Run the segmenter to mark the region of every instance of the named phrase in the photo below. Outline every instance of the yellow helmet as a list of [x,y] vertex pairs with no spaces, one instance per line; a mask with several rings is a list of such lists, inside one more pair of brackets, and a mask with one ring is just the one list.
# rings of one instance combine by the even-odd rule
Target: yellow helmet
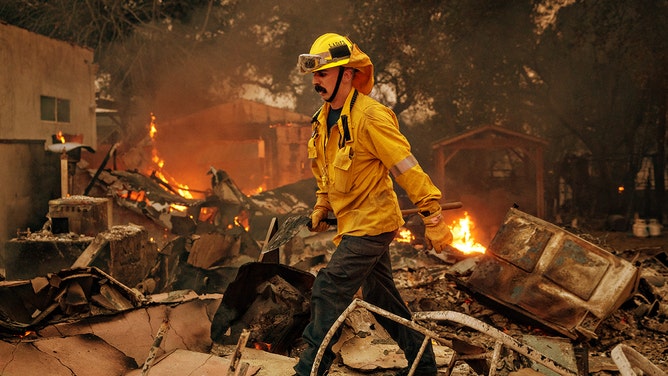
[[347,38],[334,33],[326,33],[317,38],[311,46],[309,54],[303,54],[299,56],[298,65],[302,73],[309,73],[334,67],[344,65],[349,62],[353,43]]
[[299,54],[298,63],[299,68],[302,73],[310,73],[334,67],[340,66],[353,68],[357,71],[353,80],[353,87],[365,94],[369,94],[373,87],[374,82],[373,75],[373,65],[369,57],[355,44],[348,38],[335,33],[326,33],[317,38],[312,45],[308,54]]

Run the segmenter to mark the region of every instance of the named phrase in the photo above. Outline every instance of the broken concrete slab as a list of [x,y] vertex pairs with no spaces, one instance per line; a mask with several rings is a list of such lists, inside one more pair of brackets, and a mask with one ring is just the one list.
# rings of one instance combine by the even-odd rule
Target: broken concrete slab
[[100,376],[121,375],[130,370],[137,368],[136,362],[95,335],[88,334],[65,337],[59,337],[43,338],[35,340],[20,340],[14,343],[6,342],[0,342],[0,374],[5,375],[38,376],[48,375],[53,376]]
[[44,230],[23,235],[10,241],[7,245],[5,252],[7,273],[7,278],[11,280],[22,280],[59,272],[63,270],[83,267],[94,266],[109,274],[122,283],[129,286],[134,286],[139,283],[150,270],[157,255],[157,246],[150,238],[144,227],[132,224],[112,226],[97,234],[93,237],[74,233],[59,234]]
[[340,354],[343,363],[350,368],[366,372],[407,367],[407,362],[403,352],[370,312],[362,308],[357,308],[351,312],[346,319],[346,325],[342,329],[341,337],[337,343],[333,345],[333,350]]
[[40,376],[44,375],[44,370],[50,370],[50,374],[54,376],[71,376],[71,371],[56,358],[51,355],[46,354],[35,348],[33,344],[25,342],[12,343],[6,342],[0,342],[0,368],[3,374],[29,376]]
[[[139,304],[122,311],[115,311],[104,314],[66,317],[36,327],[26,326],[25,333],[9,336],[8,342],[0,342],[0,375],[43,375],[46,370],[49,375],[120,375],[143,364],[153,349],[158,356],[181,349],[204,354],[209,353],[212,343],[210,337],[211,321],[222,299],[222,294],[198,295],[191,291],[177,291],[144,298]],[[169,324],[158,347],[153,348],[158,327],[166,320]],[[33,284],[28,281],[22,284],[30,288],[43,285],[40,280]],[[82,298],[86,296],[81,290],[75,297]],[[36,341],[33,337],[42,338]],[[35,368],[35,364],[42,365]]]
[[168,320],[170,327],[165,334],[161,343],[159,355],[177,349],[185,349],[191,351],[208,352],[212,343],[210,338],[211,320],[222,298],[221,294],[215,294],[199,296],[188,292],[182,292],[181,298],[177,299],[167,294],[161,297],[156,297],[152,304],[111,316],[102,316],[87,320],[71,323],[60,323],[48,326],[37,332],[41,337],[66,336],[89,333],[98,336],[138,363],[143,364],[153,344],[159,326],[164,320]]
[[[176,349],[160,358],[155,361],[146,374],[150,376],[179,376],[195,374],[205,376],[232,376],[235,374],[228,372],[230,361],[214,355],[206,353],[196,352],[180,349]],[[256,375],[260,367],[254,366],[250,366],[244,376]],[[126,373],[125,376],[139,376],[143,375],[142,370],[138,369]]]
[[[244,362],[259,369],[253,376],[290,376],[294,375],[294,366],[297,362],[297,358],[290,357],[267,352],[266,351],[250,347],[245,347],[241,349],[240,363]],[[214,344],[211,353],[226,358],[230,356],[234,351],[235,345],[226,345]]]
[[344,339],[343,345],[339,351],[341,357],[342,363],[351,368],[365,372],[392,369],[398,369],[406,367],[408,364],[403,353],[396,343],[392,341],[380,342],[376,342],[373,338],[352,336],[350,339]]
[[[366,309],[359,307],[350,312],[346,319],[346,325],[342,329],[342,333],[338,342],[333,345],[333,350],[341,356],[342,363],[347,367],[363,372],[379,371],[405,368],[408,364],[403,352],[385,329],[380,325],[372,314]],[[449,364],[453,351],[445,346],[440,346],[436,343],[432,342],[437,363],[439,367]]]
[[35,342],[35,347],[44,353],[51,354],[57,357],[59,362],[66,366],[76,375],[88,375],[92,376],[101,375],[122,374],[123,372],[136,367],[136,362],[132,359],[113,347],[97,336],[90,334],[83,334],[81,335],[61,338],[57,337],[46,338]]
[[[362,337],[351,335],[344,328],[341,340],[337,343],[343,343],[337,353],[340,354],[342,363],[347,367],[361,372],[384,371],[396,369],[397,370],[408,366],[408,363],[403,352],[396,343],[392,339],[381,341],[372,336]],[[442,346],[432,343],[435,357],[438,367],[442,367],[449,364],[454,352],[446,346]],[[348,338],[344,337],[348,333]]]
[[24,234],[7,242],[4,252],[0,252],[4,254],[6,273],[5,277],[9,280],[24,280],[69,268],[94,239],[94,237],[72,233],[62,234],[53,234],[49,231],[38,231]]

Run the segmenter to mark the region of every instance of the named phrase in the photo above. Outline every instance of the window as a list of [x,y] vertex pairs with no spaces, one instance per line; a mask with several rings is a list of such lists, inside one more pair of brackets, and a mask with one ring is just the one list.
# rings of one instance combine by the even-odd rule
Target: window
[[70,121],[70,102],[68,99],[64,99],[46,96],[41,96],[40,99],[41,120],[46,121],[69,123]]

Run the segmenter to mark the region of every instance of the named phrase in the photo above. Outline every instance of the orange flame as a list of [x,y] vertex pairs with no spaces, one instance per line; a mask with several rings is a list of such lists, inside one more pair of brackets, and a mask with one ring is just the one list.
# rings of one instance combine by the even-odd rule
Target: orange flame
[[485,253],[486,248],[474,240],[472,235],[472,231],[474,228],[474,224],[469,215],[468,212],[464,212],[464,217],[453,221],[451,226],[451,231],[453,235],[453,239],[451,246],[464,253],[468,254],[476,252],[479,253]]
[[63,131],[58,131],[57,135],[56,136],[60,141],[62,143],[66,143],[66,140],[62,132]]
[[183,213],[187,212],[188,207],[184,205],[172,204],[170,206],[170,211],[174,211],[183,212]]
[[[151,153],[152,154],[151,159],[156,169],[152,172],[157,177],[175,188],[182,197],[190,199],[194,198],[193,194],[189,191],[189,186],[180,184],[172,177],[167,175],[163,170],[165,166],[165,161],[161,158],[155,145],[153,142]],[[155,141],[155,136],[158,132],[156,118],[155,114],[151,112],[150,116],[149,135],[152,141]],[[179,205],[172,205],[171,208],[177,211],[185,212],[186,207]]]
[[254,342],[254,344],[253,344],[255,349],[270,352],[272,347],[270,343],[260,342]]
[[26,330],[24,333],[17,335],[21,339],[29,337],[35,334],[36,334],[36,332],[31,330]]
[[157,132],[156,120],[156,116],[152,113],[150,115],[151,123],[150,121],[149,135],[152,140],[155,139],[155,136]]
[[266,186],[264,184],[261,186],[259,186],[255,188],[248,191],[244,191],[244,192],[248,197],[259,194],[265,191],[266,190]]
[[250,228],[249,224],[249,220],[248,213],[244,210],[242,210],[239,214],[239,215],[234,217],[234,224],[238,226],[243,227],[248,232]]
[[400,230],[395,238],[396,242],[407,243],[412,243],[413,240],[415,240],[415,236],[413,235],[409,229],[404,228],[400,229]]

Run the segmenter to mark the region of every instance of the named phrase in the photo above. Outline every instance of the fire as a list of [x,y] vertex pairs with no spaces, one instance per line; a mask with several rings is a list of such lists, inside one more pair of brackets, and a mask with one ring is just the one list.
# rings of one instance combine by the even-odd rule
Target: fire
[[[453,240],[449,246],[465,254],[478,253],[485,253],[486,248],[479,243],[475,241],[472,232],[475,226],[468,213],[469,212],[465,212],[464,217],[452,221],[450,228],[453,236]],[[412,244],[416,238],[409,229],[401,227],[394,240],[401,243],[407,243]]]
[[253,344],[255,349],[260,350],[267,351],[265,352],[270,352],[272,347],[270,343],[260,342],[254,342]]
[[259,194],[265,191],[266,189],[266,187],[263,183],[263,185],[251,190],[247,192],[245,191],[246,196],[251,196]]
[[242,227],[248,232],[250,228],[249,223],[249,219],[248,212],[244,210],[239,213],[239,215],[234,217],[234,221],[235,225]]
[[27,330],[22,334],[16,335],[21,339],[29,337],[35,334],[36,334],[36,332],[31,330]]
[[451,246],[464,253],[468,254],[476,252],[479,253],[485,253],[486,248],[474,240],[472,235],[472,231],[474,228],[474,224],[469,215],[468,212],[464,212],[464,217],[453,221],[451,226],[451,231],[453,236],[453,240]]
[[151,119],[149,131],[149,135],[152,140],[154,140],[157,132],[156,120],[156,116],[152,113],[151,112],[150,117]]
[[56,136],[60,141],[62,143],[66,143],[66,141],[65,137],[62,132],[63,131],[58,131],[57,135]]
[[397,235],[395,239],[397,242],[406,243],[412,243],[413,240],[415,240],[415,236],[413,235],[409,229],[403,228],[402,228]]
[[130,191],[124,190],[118,193],[121,198],[136,202],[142,202],[147,201],[147,199],[144,191]]
[[172,204],[170,206],[170,211],[187,212],[188,207],[184,205]]
[[[149,136],[152,142],[153,140],[153,146],[151,152],[151,160],[156,168],[151,172],[154,176],[169,184],[171,186],[175,187],[176,191],[183,197],[189,199],[195,198],[192,194],[188,185],[179,184],[173,177],[167,175],[163,170],[165,166],[165,161],[160,156],[154,142],[155,141],[155,137],[158,131],[157,126],[156,117],[154,113],[150,113]],[[186,212],[187,207],[180,205],[172,205],[170,209],[182,212]]]

